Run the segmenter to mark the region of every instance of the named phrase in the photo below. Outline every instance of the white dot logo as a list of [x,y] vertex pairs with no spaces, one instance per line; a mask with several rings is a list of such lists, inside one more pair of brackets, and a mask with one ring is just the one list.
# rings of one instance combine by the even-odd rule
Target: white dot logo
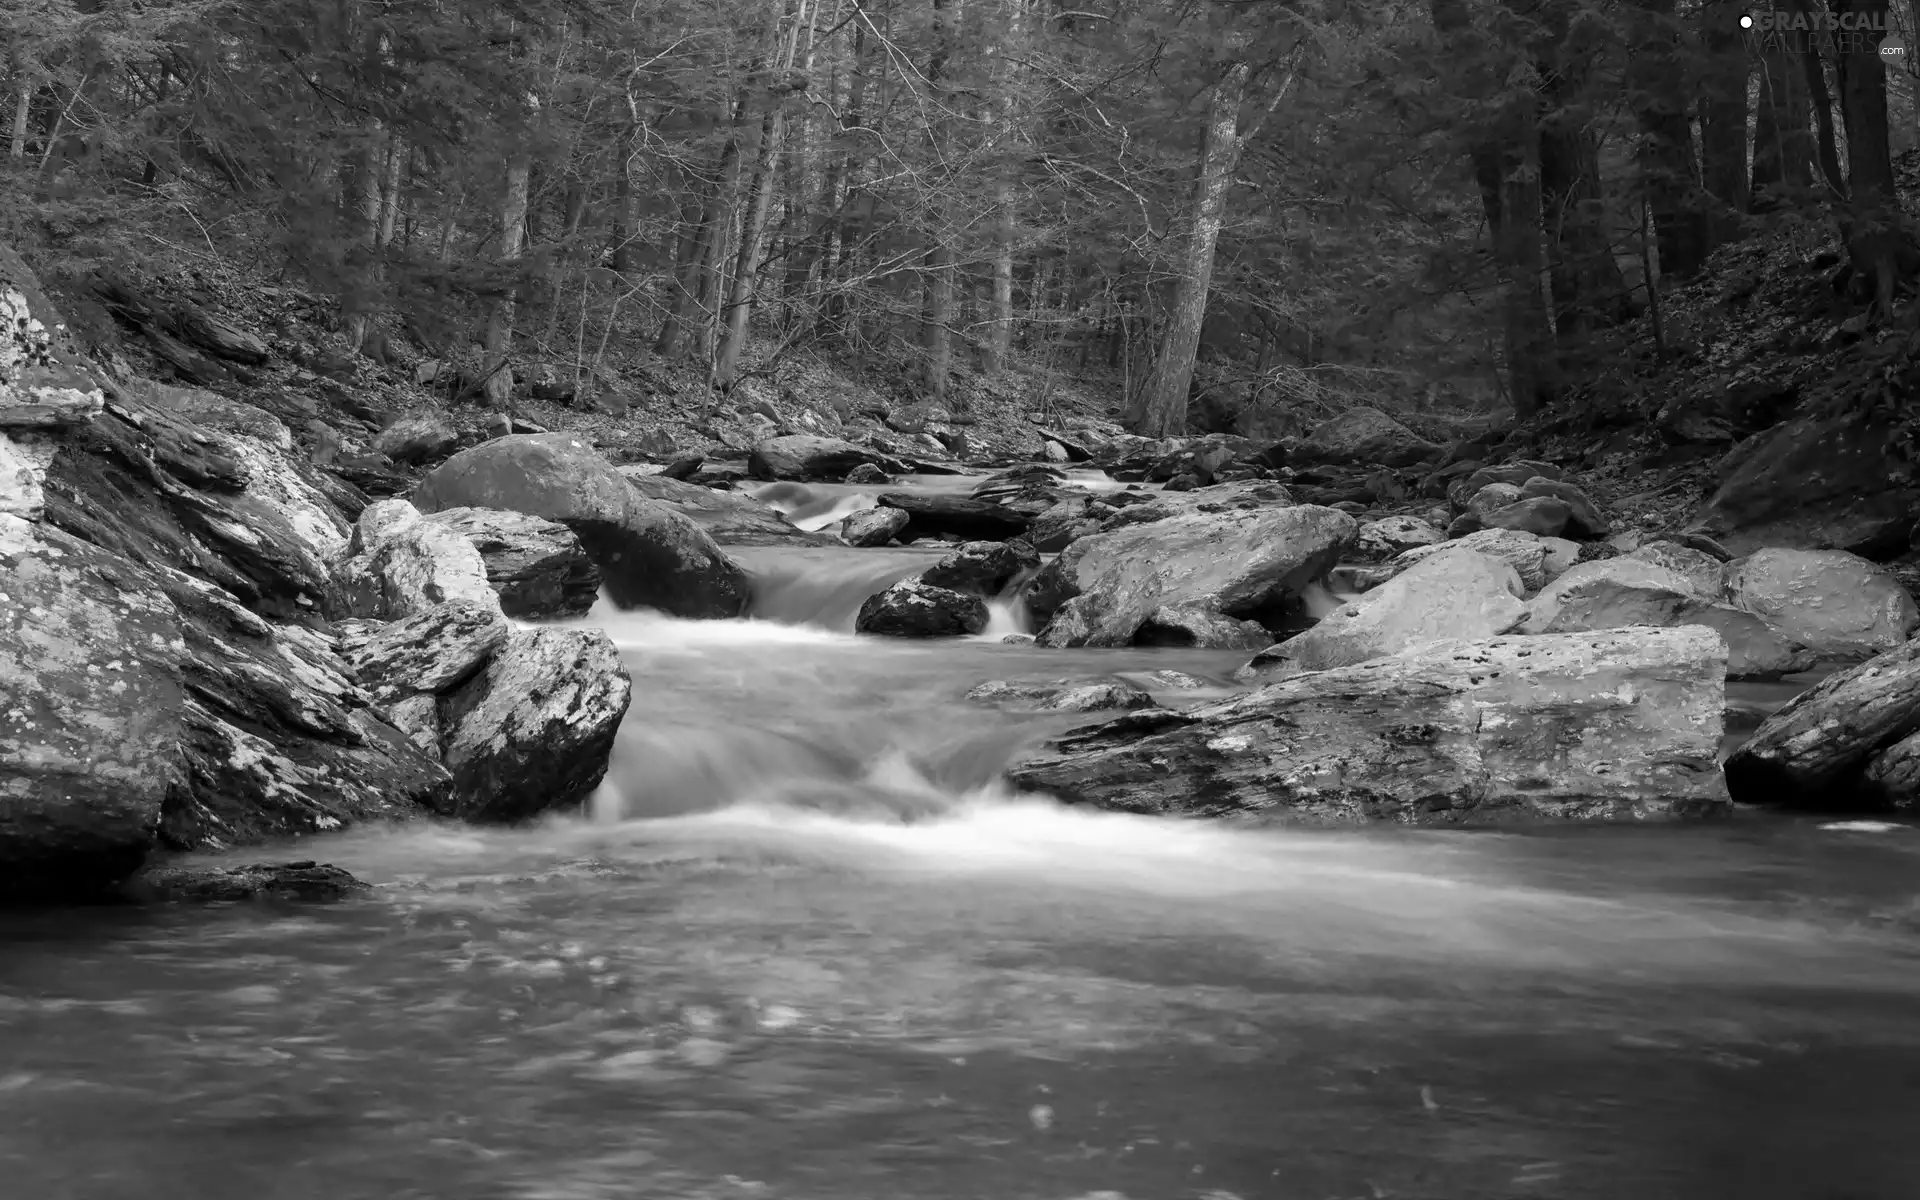
[[1751,15],[1743,14],[1739,19],[1739,24],[1742,29],[1751,29],[1754,25],[1754,19]]

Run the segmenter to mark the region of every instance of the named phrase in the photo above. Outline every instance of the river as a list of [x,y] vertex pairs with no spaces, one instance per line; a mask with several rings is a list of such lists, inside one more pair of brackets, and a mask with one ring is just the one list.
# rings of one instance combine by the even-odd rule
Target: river
[[1012,716],[962,699],[981,680],[1190,673],[1218,695],[1243,654],[1171,649],[1048,651],[987,636],[928,645],[857,638],[848,631],[861,594],[926,562],[921,550],[745,550],[759,584],[755,619],[707,623],[598,612],[633,667],[634,701],[593,814],[512,831],[422,825],[326,835],[285,850],[339,864],[378,886],[373,897],[332,906],[64,910],[0,915],[0,1195],[28,1200],[1488,1200],[1910,1200],[1920,1185],[1920,829],[1742,816],[1716,825],[1490,832],[1273,830],[1102,814],[1005,793],[995,778],[1020,745],[1073,719]]

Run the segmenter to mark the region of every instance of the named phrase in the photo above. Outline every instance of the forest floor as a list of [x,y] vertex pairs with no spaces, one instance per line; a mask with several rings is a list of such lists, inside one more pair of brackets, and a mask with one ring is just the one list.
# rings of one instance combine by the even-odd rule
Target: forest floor
[[[1738,439],[1809,408],[1847,403],[1874,387],[1905,338],[1899,331],[1868,329],[1863,306],[1832,286],[1843,260],[1830,216],[1803,214],[1756,220],[1753,236],[1718,250],[1700,276],[1660,294],[1657,323],[1650,310],[1616,333],[1599,378],[1509,440],[1508,451],[1568,464],[1592,493],[1631,526],[1677,528],[1715,485],[1720,464]],[[609,336],[594,402],[565,403],[517,389],[511,417],[588,437],[615,462],[661,461],[683,451],[746,446],[777,431],[849,437],[910,458],[1000,462],[1037,457],[1045,431],[1103,441],[1116,436],[1125,380],[1099,360],[1060,344],[1017,349],[1006,373],[991,378],[963,366],[939,405],[920,400],[906,352],[858,357],[819,348],[790,349],[768,367],[764,341],[749,348],[749,375],[724,399],[712,396],[700,367],[657,360],[648,350],[651,330],[632,319]],[[441,412],[461,431],[483,428],[495,412],[479,402],[450,400],[448,388],[419,383],[428,354],[397,335],[384,364],[344,353],[337,303],[244,265],[240,256],[180,251],[147,255],[137,282],[162,300],[187,299],[267,341],[271,361],[215,388],[257,402],[288,392],[309,394],[352,455],[389,419],[423,411]],[[140,373],[164,380],[171,374],[85,292],[49,279],[82,340]],[[1414,412],[1386,397],[1352,395],[1332,403],[1363,401],[1388,409],[1429,438],[1446,441],[1504,421],[1498,413]],[[1762,428],[1713,430],[1732,397],[1744,412],[1764,414]],[[1898,163],[1909,207],[1920,197],[1920,152]],[[571,374],[571,363],[516,362],[523,378]],[[1306,428],[1322,414],[1302,410],[1283,423]]]

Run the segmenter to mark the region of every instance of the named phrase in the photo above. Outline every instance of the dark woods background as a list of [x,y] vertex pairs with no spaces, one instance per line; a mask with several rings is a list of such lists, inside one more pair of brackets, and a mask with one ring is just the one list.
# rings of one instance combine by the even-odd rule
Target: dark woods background
[[[379,358],[395,339],[459,364],[473,387],[504,399],[527,362],[558,363],[588,399],[626,371],[690,367],[720,391],[796,349],[824,350],[931,403],[963,404],[951,381],[1024,363],[1110,376],[1136,429],[1289,433],[1358,396],[1408,409],[1533,412],[1647,384],[1665,365],[1707,351],[1662,319],[1661,295],[1698,274],[1717,247],[1764,238],[1814,251],[1839,239],[1839,289],[1887,322],[1916,263],[1895,195],[1895,157],[1916,141],[1912,56],[1884,67],[1875,36],[1759,38],[1740,29],[1741,5],[1715,0],[495,0],[0,0],[6,163],[0,232],[111,300],[116,278],[238,270],[334,298],[345,344]],[[1773,0],[1777,11],[1844,14],[1911,40],[1917,3]]]

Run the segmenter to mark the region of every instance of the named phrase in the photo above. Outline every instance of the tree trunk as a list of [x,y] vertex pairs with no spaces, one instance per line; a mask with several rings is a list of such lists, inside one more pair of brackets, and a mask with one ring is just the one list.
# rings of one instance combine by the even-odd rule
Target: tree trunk
[[[715,175],[717,182],[701,217],[692,254],[677,290],[677,301],[657,339],[655,353],[662,358],[682,356],[690,349],[684,334],[697,330],[711,331],[711,319],[717,315],[728,235],[733,220],[740,173],[740,135],[746,101],[743,96],[732,103],[728,135],[722,149]],[[705,337],[694,340],[693,346],[703,348],[711,342]]]
[[1886,26],[1887,0],[1834,0],[1834,10],[1864,17],[1859,34],[1839,59],[1842,111],[1848,147],[1850,201],[1842,210],[1841,226],[1855,275],[1871,284],[1876,319],[1891,319],[1897,280],[1902,270],[1911,267],[1915,252],[1897,197],[1889,141],[1885,72],[1877,50]]
[[994,214],[989,326],[985,346],[985,371],[992,376],[1005,371],[1011,348],[1014,318],[1013,311],[1014,251],[1017,220],[1012,161],[1015,139],[1015,70],[1009,56],[1020,49],[1025,0],[1007,0],[1003,49],[998,54],[994,75],[997,95],[995,106],[996,134],[1001,144],[995,171],[993,198]]
[[[951,336],[956,275],[955,237],[962,222],[949,220],[943,197],[931,197],[930,244],[925,260],[922,337],[925,354],[925,387],[934,401],[945,399],[951,365]],[[929,88],[945,110],[957,103],[948,77],[962,19],[964,0],[933,0],[934,42],[926,73]],[[939,159],[947,157],[943,150],[953,139],[952,118],[944,114],[930,118],[929,138]]]
[[24,158],[34,85],[30,74],[23,70],[18,73],[18,79],[14,113],[11,128],[10,157],[17,160]]
[[724,315],[725,331],[715,357],[713,382],[723,393],[732,387],[747,337],[762,261],[762,255],[773,194],[784,121],[778,98],[762,120],[759,145],[750,186],[747,209],[742,216],[741,235],[731,288]]
[[397,133],[390,135],[387,151],[385,175],[382,182],[381,205],[377,239],[377,245],[382,248],[389,246],[393,240],[401,207],[400,201],[406,162],[410,152],[403,139]]
[[[484,392],[490,406],[503,410],[510,404],[514,381],[509,361],[511,351],[516,283],[507,283],[505,293],[495,299],[490,307],[485,331],[486,375]],[[513,151],[507,162],[499,213],[501,244],[497,260],[517,276],[529,201],[531,162],[528,150]]]
[[612,226],[611,267],[624,277],[634,270],[633,245],[637,238],[637,216],[633,194],[631,162],[641,126],[637,109],[630,112],[630,119],[620,135],[614,166],[615,176],[615,196]]
[[381,198],[381,182],[385,172],[383,149],[387,140],[377,120],[372,120],[363,134],[365,141],[356,169],[350,176],[353,196],[348,206],[353,221],[352,248],[349,252],[349,273],[342,299],[348,315],[348,343],[351,350],[357,352],[366,346],[370,329],[371,312],[378,284],[378,263]]
[[1633,34],[1629,96],[1643,137],[1639,165],[1644,199],[1643,219],[1650,214],[1661,274],[1679,280],[1699,272],[1710,249],[1710,227],[1695,154],[1693,130],[1686,104],[1685,77],[1678,53],[1680,30],[1675,19],[1675,0],[1636,0],[1637,18]]
[[1832,96],[1828,85],[1823,57],[1816,47],[1810,44],[1802,49],[1801,58],[1812,106],[1817,137],[1818,164],[1825,182],[1836,197],[1844,197],[1847,191],[1844,173],[1838,155]]
[[1699,105],[1703,186],[1708,194],[1720,202],[1710,221],[1715,243],[1734,240],[1741,236],[1741,215],[1750,209],[1750,195],[1748,161],[1748,84],[1752,67],[1737,19],[1746,8],[1741,0],[1705,0],[1701,10],[1701,43],[1706,62]]
[[1752,191],[1755,209],[1768,209],[1803,198],[1810,181],[1815,147],[1811,131],[1806,72],[1796,51],[1780,48],[1767,51],[1761,60],[1761,79],[1752,168]]
[[1224,220],[1227,197],[1241,146],[1239,112],[1248,81],[1249,67],[1245,61],[1234,61],[1213,88],[1201,158],[1192,196],[1191,211],[1165,334],[1150,373],[1128,417],[1136,432],[1149,437],[1166,437],[1184,430],[1193,370],[1203,328],[1217,239]]

